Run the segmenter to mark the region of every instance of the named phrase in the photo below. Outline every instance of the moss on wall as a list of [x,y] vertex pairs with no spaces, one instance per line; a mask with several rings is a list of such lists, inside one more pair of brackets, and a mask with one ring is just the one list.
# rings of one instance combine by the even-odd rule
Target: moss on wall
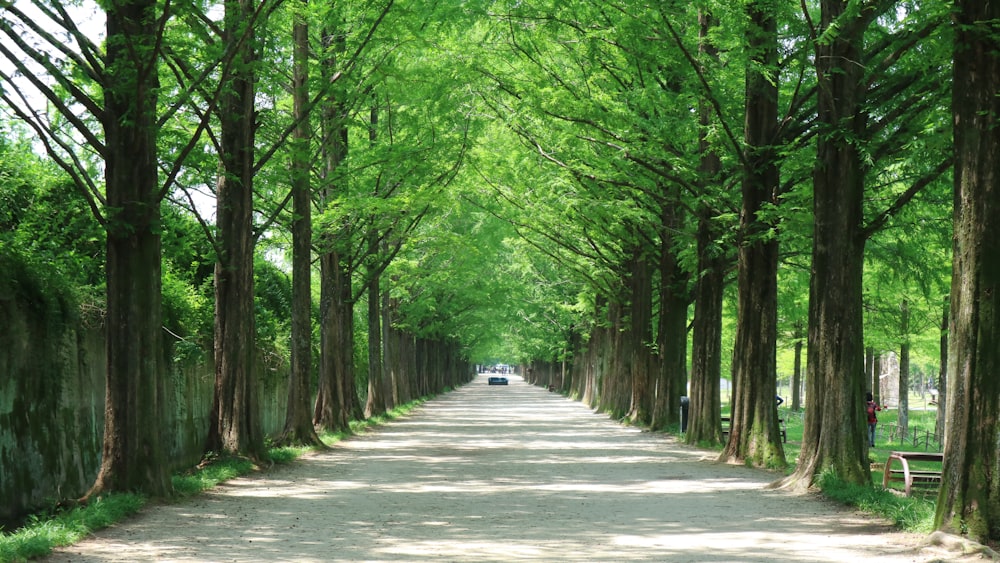
[[[0,246],[0,272],[7,274],[0,282],[0,526],[14,522],[27,513],[51,506],[55,501],[80,497],[91,485],[99,467],[104,417],[105,343],[101,328],[81,321],[69,293],[61,291],[56,275],[17,257],[11,258]],[[207,353],[186,355],[172,365],[168,378],[165,428],[169,443],[165,444],[175,471],[195,465],[202,457],[212,400],[214,368]],[[277,434],[283,426],[288,362],[259,362],[258,367],[264,432]],[[46,278],[55,280],[50,286],[43,282]],[[166,357],[173,357],[172,350],[165,350]]]

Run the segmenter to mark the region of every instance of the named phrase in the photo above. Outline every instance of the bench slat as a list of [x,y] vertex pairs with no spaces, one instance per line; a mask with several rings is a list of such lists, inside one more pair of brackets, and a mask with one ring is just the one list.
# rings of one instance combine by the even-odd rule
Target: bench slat
[[[883,478],[883,487],[888,488],[890,481],[904,481],[905,495],[910,496],[913,485],[927,485],[941,483],[941,471],[925,470],[909,470],[909,461],[920,461],[943,462],[943,454],[939,453],[904,452],[891,452],[886,462]],[[891,469],[894,461],[900,463],[901,469]]]

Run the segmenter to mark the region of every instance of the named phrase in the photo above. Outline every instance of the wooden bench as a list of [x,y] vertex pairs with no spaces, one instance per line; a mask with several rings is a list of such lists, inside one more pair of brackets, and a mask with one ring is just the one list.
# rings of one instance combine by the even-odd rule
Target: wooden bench
[[[722,417],[721,420],[723,424],[722,433],[724,440],[727,439],[731,426],[731,417]],[[787,443],[787,431],[784,419],[780,418],[778,419],[779,425],[779,432],[783,443]]]
[[[883,488],[889,488],[890,481],[904,481],[904,494],[910,496],[913,486],[936,486],[940,484],[941,478],[941,470],[910,470],[910,462],[935,462],[939,464],[943,462],[943,453],[913,452],[904,452],[892,451],[886,461],[883,478]],[[898,462],[900,469],[893,469],[894,462]]]

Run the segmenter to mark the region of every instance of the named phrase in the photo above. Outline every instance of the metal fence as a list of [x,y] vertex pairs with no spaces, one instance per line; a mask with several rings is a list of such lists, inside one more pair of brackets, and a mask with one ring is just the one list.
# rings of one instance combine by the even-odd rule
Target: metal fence
[[896,443],[913,447],[923,447],[924,451],[941,451],[943,441],[940,436],[931,431],[918,427],[911,427],[908,432],[904,435],[901,427],[893,423],[881,425],[877,428],[877,438],[890,443]]

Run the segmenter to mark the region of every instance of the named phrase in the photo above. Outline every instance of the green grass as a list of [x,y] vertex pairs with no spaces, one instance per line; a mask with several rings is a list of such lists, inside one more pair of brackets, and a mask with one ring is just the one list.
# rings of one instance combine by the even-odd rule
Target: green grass
[[879,485],[861,485],[846,483],[829,472],[820,476],[818,484],[823,493],[827,497],[847,505],[855,507],[866,513],[886,518],[899,528],[906,531],[917,533],[932,533],[936,505],[933,495],[921,495],[906,497],[884,489]]
[[[50,554],[54,548],[73,544],[94,532],[129,517],[139,511],[147,502],[147,498],[139,494],[121,493],[110,493],[86,505],[68,509],[54,510],[30,516],[25,525],[8,533],[0,529],[0,563],[20,562]],[[186,498],[210,489],[223,482],[253,472],[257,467],[246,458],[207,456],[206,460],[193,469],[171,476],[176,500]],[[351,423],[351,432],[324,433],[319,437],[327,445],[331,445],[351,435],[398,418],[407,414],[427,400],[422,398],[365,421]],[[268,448],[269,461],[277,464],[290,463],[316,448],[285,446]]]
[[[845,483],[831,474],[822,474],[817,483],[825,496],[834,500],[857,508],[866,513],[887,519],[900,529],[916,533],[931,533],[937,501],[933,490],[917,489],[912,497],[907,497],[881,487],[882,471],[872,470],[872,484],[867,486]],[[794,471],[795,461],[800,452],[803,432],[803,415],[784,408],[779,408],[779,415],[786,421],[788,441],[784,446],[786,458],[789,462],[789,472]],[[884,428],[880,428],[876,442],[876,447],[869,450],[870,462],[884,464],[892,451],[925,451],[923,444],[915,446],[911,443],[886,442]],[[909,414],[909,427],[933,432],[936,418],[936,410],[911,410]],[[897,424],[898,420],[898,410],[890,409],[879,413],[879,425]],[[940,464],[929,462],[913,462],[910,467],[916,470],[923,469],[940,469]],[[892,482],[891,488],[902,489],[902,483]],[[932,445],[927,451],[939,451]]]
[[54,546],[71,545],[94,531],[126,518],[135,513],[145,504],[146,499],[138,494],[118,493],[103,496],[85,506],[32,516],[25,526],[11,533],[0,534],[0,561],[6,562],[23,561],[49,554]]
[[[872,483],[866,486],[846,483],[831,474],[821,475],[817,484],[827,498],[855,507],[863,512],[889,520],[899,529],[915,533],[928,533],[932,532],[936,502],[935,489],[915,489],[913,496],[907,497],[881,487],[882,471],[872,470]],[[893,408],[879,413],[879,431],[877,435],[876,447],[869,450],[869,457],[872,463],[884,464],[891,451],[938,451],[933,444],[926,450],[923,443],[915,446],[910,442],[896,440],[889,444],[886,435],[887,426],[898,422],[898,412]],[[784,406],[779,408],[779,417],[785,420],[788,441],[783,445],[788,466],[786,472],[790,474],[795,468],[796,461],[801,451],[804,421],[804,412],[794,412]],[[913,428],[933,432],[936,418],[936,409],[924,410],[910,410],[908,423],[911,433]],[[932,462],[915,462],[910,464],[912,469],[940,469],[940,464]],[[894,482],[890,485],[894,489],[902,489],[902,483]],[[724,404],[723,416],[729,416]]]

